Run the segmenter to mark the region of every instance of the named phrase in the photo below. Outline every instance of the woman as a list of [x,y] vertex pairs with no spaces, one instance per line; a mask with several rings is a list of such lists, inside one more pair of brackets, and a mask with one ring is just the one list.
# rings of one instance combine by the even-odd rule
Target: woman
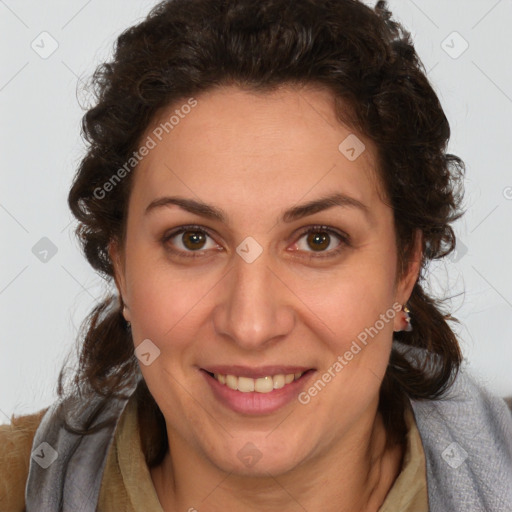
[[504,401],[488,394],[460,369],[462,357],[447,314],[422,288],[428,262],[444,257],[454,249],[455,238],[450,224],[461,215],[463,161],[445,152],[451,129],[407,34],[380,1],[373,10],[354,0],[322,1],[177,0],[160,3],[145,21],[120,35],[113,61],[100,66],[94,76],[98,103],[84,115],[83,130],[90,145],[69,193],[69,206],[80,223],[77,232],[89,263],[116,286],[116,293],[97,306],[84,325],[80,366],[69,389],[59,377],[60,402],[3,430],[6,463],[3,467],[3,510],[198,511],[447,511],[512,510],[512,419]]

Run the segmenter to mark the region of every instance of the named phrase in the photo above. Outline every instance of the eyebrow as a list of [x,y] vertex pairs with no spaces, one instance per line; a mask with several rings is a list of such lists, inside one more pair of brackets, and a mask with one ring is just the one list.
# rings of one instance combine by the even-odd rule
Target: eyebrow
[[[368,217],[370,213],[368,207],[360,201],[345,194],[339,193],[335,193],[291,208],[285,211],[282,216],[282,221],[286,223],[292,222],[336,206],[343,207],[348,207],[358,209]],[[193,214],[224,223],[227,223],[227,214],[221,209],[197,200],[173,196],[165,196],[157,199],[151,202],[145,209],[145,215],[159,208],[175,205]]]

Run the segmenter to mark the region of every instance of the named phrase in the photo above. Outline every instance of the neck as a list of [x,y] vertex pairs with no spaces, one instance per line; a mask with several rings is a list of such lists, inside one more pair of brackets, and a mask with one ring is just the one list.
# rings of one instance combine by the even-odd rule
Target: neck
[[401,445],[387,446],[387,436],[380,413],[376,413],[366,426],[359,424],[341,441],[330,447],[327,452],[318,454],[284,474],[253,477],[224,472],[214,465],[174,432],[168,430],[169,444],[172,454],[168,451],[161,465],[151,469],[151,475],[164,512],[179,510],[207,510],[213,512],[232,510],[279,512],[301,510],[321,510],[325,512],[347,512],[357,510],[369,512],[378,511],[400,471],[404,449]]

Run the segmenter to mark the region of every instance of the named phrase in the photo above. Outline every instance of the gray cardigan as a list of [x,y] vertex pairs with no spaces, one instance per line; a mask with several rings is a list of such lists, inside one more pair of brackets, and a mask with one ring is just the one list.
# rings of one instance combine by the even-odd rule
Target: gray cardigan
[[[504,400],[493,396],[466,372],[461,371],[443,400],[411,402],[424,449],[426,460],[429,512],[512,512],[512,416]],[[56,402],[46,412],[35,434],[25,494],[27,512],[96,512],[100,489],[108,450],[113,439],[115,427],[105,428],[93,435],[79,436],[67,432],[55,419]],[[116,400],[97,419],[96,423],[114,415],[119,418],[128,400]],[[97,403],[93,400],[88,411]]]

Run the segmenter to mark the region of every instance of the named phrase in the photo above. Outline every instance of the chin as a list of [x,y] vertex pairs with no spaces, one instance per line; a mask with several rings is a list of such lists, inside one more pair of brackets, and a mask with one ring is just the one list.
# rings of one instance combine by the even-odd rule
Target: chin
[[272,443],[264,437],[269,435],[265,433],[258,436],[242,436],[238,438],[229,440],[229,445],[221,452],[206,454],[213,464],[223,471],[241,476],[264,477],[281,475],[291,471],[302,463],[306,457],[306,453],[298,453],[297,446],[304,448],[304,443],[298,443],[288,438],[289,445],[285,447],[282,441]]

